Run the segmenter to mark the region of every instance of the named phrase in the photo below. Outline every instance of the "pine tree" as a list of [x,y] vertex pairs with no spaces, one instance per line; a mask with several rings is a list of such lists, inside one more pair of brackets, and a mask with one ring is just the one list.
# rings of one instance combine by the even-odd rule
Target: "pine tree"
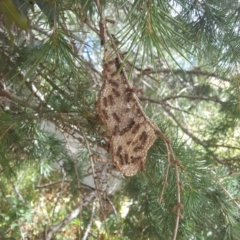
[[[0,206],[0,235],[2,239],[166,239],[218,239],[235,240],[240,239],[240,209],[239,180],[240,137],[239,122],[240,114],[239,71],[240,55],[239,2],[235,0],[229,1],[191,1],[137,0],[133,1],[81,0],[53,1],[1,0],[0,5],[0,103],[1,107],[0,118],[0,195],[2,200]],[[114,76],[124,76],[133,87],[131,91],[138,99],[151,124],[157,125],[160,130],[156,140],[148,152],[146,164],[139,163],[144,170],[131,177],[123,176],[114,157],[115,152],[111,148],[114,135],[99,114],[99,98],[105,76],[101,71],[111,65],[112,58],[118,69]],[[138,141],[146,142],[148,138],[142,134]],[[114,119],[120,122],[126,115],[122,114]],[[107,59],[105,49],[111,49]]]

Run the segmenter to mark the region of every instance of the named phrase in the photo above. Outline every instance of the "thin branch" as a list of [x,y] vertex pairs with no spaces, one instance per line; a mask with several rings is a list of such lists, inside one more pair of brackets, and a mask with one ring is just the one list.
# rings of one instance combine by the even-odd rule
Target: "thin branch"
[[82,240],[87,240],[87,238],[91,229],[93,221],[94,215],[95,215],[96,205],[96,201],[93,201],[93,205],[91,215],[90,220],[87,227],[83,237]]
[[16,195],[17,195],[20,201],[24,204],[25,204],[25,201],[23,197],[19,191],[18,187],[13,183],[11,179],[9,179],[10,182]]
[[0,95],[1,97],[5,97],[17,103],[22,106],[27,107],[38,112],[39,109],[37,109],[39,108],[35,106],[20,98],[9,92],[5,90],[0,88]]
[[[207,143],[203,141],[202,141],[194,135],[188,131],[188,129],[184,127],[171,111],[165,106],[164,105],[162,100],[156,100],[149,98],[144,97],[140,97],[140,100],[152,102],[154,103],[161,104],[162,107],[167,113],[181,129],[184,133],[188,135],[192,140],[203,147],[216,161],[223,165],[225,165],[227,161],[232,160],[238,160],[239,158],[238,156],[231,158],[225,158],[221,159],[210,150],[209,148],[216,147],[222,147],[235,149],[239,149],[239,148],[228,145],[227,146],[223,145],[210,145]],[[219,101],[218,102],[222,103],[224,102]],[[168,100],[167,97],[166,99]]]
[[205,143],[199,139],[187,130],[187,128],[185,128],[170,110],[165,106],[164,105],[162,101],[155,100],[150,98],[140,97],[141,100],[149,101],[155,103],[161,104],[161,105],[165,112],[167,112],[167,113],[181,129],[181,130],[194,140],[194,141],[205,148],[207,147],[206,143]]
[[173,238],[172,240],[176,240],[177,239],[177,235],[179,227],[179,222],[181,217],[182,219],[181,210],[183,207],[181,203],[181,196],[180,181],[179,170],[178,165],[180,165],[180,162],[176,157],[174,153],[171,145],[169,141],[166,141],[165,143],[167,147],[168,153],[171,155],[172,159],[171,163],[172,163],[175,168],[176,179],[177,195],[177,206],[176,204],[177,215],[175,225],[174,233]]
[[113,209],[115,216],[116,214],[117,222],[119,219],[117,213],[116,207],[115,206],[112,201],[111,201],[109,197],[106,198],[106,199],[111,205]]
[[202,116],[198,116],[200,115],[194,114],[190,109],[190,111],[179,108],[181,107],[176,107],[169,103],[164,104],[170,108],[170,109],[175,110],[179,112],[181,113],[179,114],[183,115],[183,113],[185,113],[190,116],[190,115],[196,118],[201,119],[205,121],[210,124],[212,122],[210,121],[204,117]]
[[[99,202],[100,206],[104,219],[104,223],[106,231],[108,235],[109,238],[109,233],[108,228],[106,222],[106,217],[104,211],[103,204],[102,206],[101,196],[99,190],[99,185],[96,180],[97,176],[95,171],[93,155],[88,141],[84,133],[83,135],[86,145],[89,155],[91,163],[91,165],[93,176],[94,184],[96,189],[97,195]],[[102,189],[101,190],[102,192]]]
[[197,143],[205,147],[206,147],[206,144],[199,139],[187,130],[187,128],[186,128],[180,123],[175,116],[169,109],[162,105],[163,108],[168,114],[176,123],[182,130],[185,133],[189,136]]
[[180,181],[179,170],[178,165],[180,165],[176,163],[175,166],[176,181],[177,187],[177,206],[176,204],[177,216],[175,226],[174,234],[173,236],[173,240],[176,240],[177,239],[177,235],[179,227],[179,222],[182,217],[181,212],[182,207],[183,209],[183,205],[181,203],[181,190]]
[[73,98],[71,97],[69,93],[68,93],[62,89],[56,84],[54,83],[56,82],[52,81],[50,77],[45,75],[39,70],[37,70],[38,74],[42,76],[46,81],[47,82],[51,85],[51,87],[67,99],[71,101],[72,101]]
[[224,165],[224,162],[217,157],[213,152],[208,149],[208,145],[204,142],[202,141],[194,135],[187,130],[187,128],[183,127],[183,126],[177,119],[173,113],[163,105],[162,106],[162,107],[175,122],[181,129],[184,133],[188,135],[192,140],[206,149],[209,154],[211,154],[211,155],[215,160],[223,165]]
[[[83,14],[83,10],[81,5],[79,4],[78,4],[79,16],[82,22],[85,24],[94,32],[99,36],[100,35],[98,30],[94,27],[92,26],[89,20],[86,16],[87,15]],[[99,7],[99,5],[96,6]]]
[[236,172],[231,173],[227,176],[225,177],[234,176],[240,176],[240,171]]
[[[79,190],[80,188],[80,180],[78,172],[77,160],[76,155],[72,152],[70,144],[68,140],[68,135],[67,137],[66,132],[63,132],[63,137],[65,138],[66,146],[67,149],[69,153],[70,152],[72,160],[73,160],[74,168],[77,181],[77,186]],[[80,141],[79,144],[80,146]],[[80,193],[79,194],[80,196]]]
[[10,125],[3,131],[2,132],[0,137],[0,141],[8,132],[15,124],[14,123]]
[[[158,200],[160,204],[162,202],[165,189],[168,184],[167,182],[168,178],[169,170],[171,163],[171,155],[169,149],[167,152],[167,157],[168,163],[166,171],[164,176],[163,187]],[[169,148],[167,144],[166,145],[166,141],[165,144],[168,150],[168,148]]]
[[168,186],[167,178],[168,180],[168,176],[170,165],[169,163],[168,163],[166,171],[164,175],[163,186],[162,190],[159,196],[159,200],[158,198],[159,203],[161,203],[163,199],[163,197],[167,184]]
[[30,96],[28,96],[28,100],[27,100],[29,103],[34,95],[38,100],[40,103],[44,103],[44,95],[41,93],[40,92],[34,84],[33,82],[26,81],[25,84],[27,87],[31,92]]
[[[60,180],[58,181],[46,184],[41,185],[37,185],[36,187],[37,189],[40,188],[38,189],[42,188],[46,188],[51,187],[55,185],[59,184],[63,182],[62,180]],[[68,180],[64,180],[64,182],[70,183],[69,182]]]
[[224,102],[219,100],[217,97],[210,97],[198,96],[182,95],[172,95],[174,96],[169,96],[165,98],[159,100],[151,99],[153,98],[143,97],[139,97],[140,100],[144,101],[148,101],[154,103],[162,104],[167,101],[170,100],[176,99],[179,98],[183,98],[192,99],[201,100],[217,102],[218,103],[223,104]]
[[[236,199],[232,197],[232,196],[228,191],[218,180],[214,179],[213,179],[223,190],[231,200],[232,202],[233,200],[233,202],[238,209],[240,210],[240,206],[236,200]],[[210,171],[213,172],[215,174],[212,170]]]
[[192,99],[198,100],[211,101],[223,104],[224,102],[219,100],[217,96],[213,97],[206,97],[198,95],[193,96],[187,95],[174,95],[172,96],[171,96],[161,99],[162,102],[175,99],[179,98],[183,98]]
[[51,228],[49,231],[46,231],[46,235],[45,240],[51,240],[54,234],[61,230],[64,227],[80,214],[83,208],[87,206],[92,199],[96,197],[96,193],[97,192],[93,191],[84,198],[76,209],[74,210],[59,223]]
[[[173,151],[170,140],[166,137],[156,125],[150,121],[149,122],[151,126],[154,130],[156,135],[163,139],[163,142],[164,140],[168,155],[168,162],[174,165],[175,166],[176,174],[177,194],[177,206],[181,206],[181,196],[179,175],[179,171],[177,165],[181,163],[179,161],[176,157]],[[121,65],[122,65],[122,60],[120,54],[118,50],[116,41],[113,38],[108,31],[106,24],[106,23],[102,17],[101,15],[100,18],[100,22],[99,22],[101,38],[103,44],[105,44],[107,40],[107,36],[110,39],[112,46],[113,49]],[[177,215],[175,227],[174,232],[173,240],[176,240],[179,227],[179,222],[181,214],[180,212],[182,208],[178,207],[177,210]],[[149,119],[148,118],[145,113],[142,109],[140,105],[139,99],[136,96],[136,104],[140,110],[145,119]],[[122,69],[122,73],[125,79],[128,80],[127,75],[123,67]],[[126,84],[131,88],[131,85],[126,80]],[[96,3],[99,8],[99,2],[100,1],[96,0]]]
[[100,34],[98,30],[94,27],[91,25],[90,21],[86,18],[85,17],[84,23],[94,32],[99,36],[100,36]]
[[219,147],[231,149],[235,149],[240,150],[240,147],[231,146],[231,145],[217,144],[213,144],[209,147],[218,147],[219,149]]
[[177,70],[171,69],[164,69],[156,70],[149,68],[143,70],[139,68],[135,67],[137,70],[141,72],[141,75],[146,75],[159,73],[163,73],[182,74],[182,73],[194,75],[199,75],[221,79],[225,81],[231,82],[231,79],[221,76],[218,75],[214,73],[203,71],[197,68],[195,68],[192,70],[185,70],[185,71],[181,69],[175,69]]
[[[175,207],[176,212],[177,210],[177,215],[175,225],[174,234],[172,240],[176,240],[179,227],[179,222],[181,217],[182,219],[181,210],[183,207],[181,203],[181,195],[180,182],[180,178],[178,166],[179,165],[181,164],[179,160],[176,157],[172,148],[172,146],[170,141],[160,130],[155,133],[164,140],[168,155],[168,160],[169,164],[172,164],[175,168],[176,180],[177,198],[177,204]],[[161,195],[160,196],[160,201],[161,199]],[[162,194],[164,193],[160,193]]]

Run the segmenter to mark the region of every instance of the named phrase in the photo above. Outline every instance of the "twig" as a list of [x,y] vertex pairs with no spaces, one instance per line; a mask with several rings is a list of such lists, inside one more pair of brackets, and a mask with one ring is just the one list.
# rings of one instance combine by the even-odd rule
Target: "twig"
[[2,132],[0,137],[0,141],[8,132],[15,124],[16,123],[14,123],[10,125],[3,131]]
[[227,178],[231,176],[240,176],[240,171],[236,172],[229,173],[227,176],[221,177],[223,178]]
[[[172,146],[170,141],[159,129],[157,132],[157,135],[161,137],[164,140],[168,155],[168,162],[169,166],[171,163],[175,168],[176,179],[177,191],[177,204],[175,207],[176,212],[177,210],[177,214],[175,226],[173,238],[172,240],[176,240],[179,227],[179,223],[181,216],[182,218],[181,211],[181,210],[183,207],[181,203],[181,198],[180,179],[178,165],[180,165],[180,162],[176,157],[172,148]],[[161,193],[159,199],[159,201],[162,200],[163,191],[165,190],[166,185],[164,182],[165,186],[162,188],[164,188]]]
[[169,109],[175,110],[179,112],[180,112],[181,116],[182,114],[184,118],[184,113],[185,113],[189,116],[191,115],[192,116],[205,121],[209,123],[210,123],[210,121],[204,117],[198,115],[193,113],[191,110],[186,110],[179,108],[181,107],[176,107],[169,103],[164,104],[168,107],[169,107]]
[[80,188],[80,180],[78,172],[78,168],[77,164],[76,157],[71,150],[71,148],[70,144],[68,140],[68,136],[66,136],[66,132],[63,132],[63,135],[65,139],[66,144],[66,148],[70,153],[73,161],[75,173],[77,181],[77,186],[79,190]]
[[204,71],[201,70],[196,68],[197,69],[190,70],[186,70],[186,71],[179,69],[173,70],[175,69],[166,69],[154,70],[150,68],[148,68],[145,70],[143,70],[139,68],[136,67],[134,68],[141,72],[141,75],[146,75],[160,73],[166,73],[179,74],[186,73],[184,74],[200,75],[209,77],[213,77],[224,80],[225,81],[231,82],[231,79],[222,76],[218,76],[217,74]]
[[219,147],[220,149],[220,147],[224,148],[235,149],[240,150],[240,147],[231,146],[231,145],[217,144],[212,144],[211,147]]
[[22,99],[7,91],[0,88],[0,96],[5,97],[17,103],[22,106],[27,107],[38,112],[39,108],[38,110],[38,107],[35,106]]
[[[182,131],[186,134],[195,142],[203,147],[214,159],[214,160],[223,165],[226,165],[226,162],[230,160],[238,160],[239,158],[239,156],[237,156],[233,158],[225,158],[221,159],[210,150],[210,148],[217,147],[222,147],[235,149],[239,149],[240,148],[228,145],[220,145],[216,144],[214,145],[210,145],[203,141],[202,141],[194,135],[188,131],[188,129],[184,127],[171,111],[167,108],[163,102],[163,101],[168,100],[170,100],[170,97],[166,98],[162,100],[156,100],[149,98],[144,97],[140,97],[140,100],[147,101],[159,104],[161,104],[162,107],[167,113],[174,121],[177,125],[177,126],[181,128]],[[222,101],[215,99],[210,98],[208,99],[204,99],[205,100],[209,100],[214,101],[219,103],[223,103]],[[192,98],[192,96],[185,96],[183,97]],[[202,99],[203,101],[202,97],[198,99]],[[193,98],[195,98],[194,95]]]
[[101,194],[100,196],[98,185],[96,179],[97,176],[96,175],[94,164],[94,161],[92,152],[88,141],[85,135],[86,134],[82,134],[85,141],[86,145],[89,155],[91,163],[91,165],[93,176],[94,184],[96,189],[97,195],[99,202],[100,206],[104,219],[104,223],[106,231],[108,235],[108,239],[109,237],[109,233],[108,228],[106,222],[106,217],[104,211],[104,210],[101,199]]
[[[218,180],[214,179],[213,179],[223,190],[227,195],[230,199],[231,199],[238,209],[240,209],[240,206],[237,202],[231,195],[227,190]],[[211,171],[213,173],[214,173],[212,169]]]
[[182,95],[172,95],[174,96],[170,96],[159,100],[151,99],[153,98],[143,97],[139,97],[140,100],[144,101],[148,101],[154,103],[162,104],[167,101],[179,98],[183,98],[192,99],[201,100],[217,102],[218,103],[223,104],[224,102],[219,100],[217,97],[210,97],[198,96]]
[[174,99],[181,98],[193,99],[200,100],[211,101],[216,102],[222,104],[225,102],[219,100],[217,96],[213,97],[206,97],[199,95],[194,96],[186,95],[174,95],[172,96],[171,96],[161,99],[161,102],[163,102]]
[[191,137],[192,140],[206,149],[208,152],[215,160],[223,165],[226,164],[221,160],[213,153],[208,149],[208,145],[206,143],[202,141],[194,135],[191,133],[184,127],[182,125],[177,119],[173,113],[172,115],[172,112],[163,105],[162,106],[163,108],[168,114],[176,123],[181,129],[182,131],[190,137]]
[[[79,3],[78,5],[78,8],[80,12],[79,13],[80,18],[83,23],[85,24],[94,32],[99,36],[99,32],[96,28],[92,26],[89,20],[85,15],[85,14],[82,13],[82,7]],[[99,8],[99,2],[97,5],[97,8]]]
[[177,204],[176,208],[177,212],[177,216],[176,220],[174,233],[173,238],[173,240],[176,240],[177,239],[177,235],[179,227],[179,222],[181,217],[182,219],[181,210],[183,207],[183,205],[181,203],[181,195],[180,195],[181,193],[180,180],[178,164],[176,162],[175,167],[176,180],[177,190]]
[[96,206],[96,201],[93,201],[93,205],[91,215],[90,220],[87,227],[83,237],[82,240],[87,240],[87,238],[91,229],[92,223],[93,223],[93,219],[95,214]]
[[16,195],[17,195],[20,201],[24,204],[25,204],[25,201],[23,197],[19,191],[18,187],[16,186],[15,185],[12,181],[13,180],[9,179],[10,182]]
[[162,202],[165,189],[168,184],[167,182],[169,170],[171,163],[171,153],[170,153],[168,144],[165,141],[165,145],[167,149],[167,158],[168,162],[166,171],[164,176],[163,187],[158,200],[160,204]]
[[173,150],[170,142],[168,139],[164,139],[165,138],[166,138],[164,135],[164,138],[163,138],[165,142],[167,149],[169,162],[171,158],[172,159],[171,163],[175,168],[176,179],[177,195],[177,204],[175,207],[175,208],[177,211],[177,215],[175,225],[174,233],[173,238],[172,240],[176,240],[177,239],[177,235],[179,227],[179,222],[182,215],[181,214],[181,210],[183,207],[181,203],[181,194],[180,183],[180,179],[178,165],[180,165],[180,162],[176,157]]
[[96,197],[96,193],[97,192],[93,191],[85,197],[76,209],[71,212],[68,216],[64,218],[61,222],[54,226],[48,231],[47,232],[45,239],[46,240],[51,240],[54,234],[58,232],[59,231],[70,222],[80,214],[83,208],[87,206],[92,199]]
[[[36,188],[46,188],[59,184],[63,182],[62,180],[58,180],[60,181],[56,181],[51,183],[41,185],[37,185]],[[64,182],[70,182],[68,180],[64,180]]]
[[167,182],[168,176],[170,165],[169,163],[168,163],[166,171],[164,177],[163,183],[163,187],[161,192],[159,196],[159,200],[158,198],[159,203],[161,203],[163,199],[164,192],[166,188],[166,186],[169,184]]
[[117,211],[116,208],[113,203],[110,199],[111,198],[107,197],[106,200],[109,201],[109,202],[111,205],[113,209],[115,216],[116,214],[117,222],[119,220],[117,215]]
[[[38,74],[42,76],[46,81],[47,82],[51,85],[51,87],[67,99],[71,101],[72,99],[72,98],[69,93],[68,93],[62,89],[56,84],[54,83],[56,82],[52,81],[50,77],[45,75],[39,70],[37,70]],[[40,66],[45,66],[43,65],[42,65]]]

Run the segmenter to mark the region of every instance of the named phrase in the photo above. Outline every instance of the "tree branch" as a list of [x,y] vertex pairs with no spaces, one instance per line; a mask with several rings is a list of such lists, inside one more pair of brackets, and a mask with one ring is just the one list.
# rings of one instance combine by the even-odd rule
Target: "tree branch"
[[184,127],[172,112],[165,106],[164,105],[162,100],[156,100],[149,98],[144,97],[140,97],[140,100],[147,101],[155,103],[161,104],[161,105],[164,110],[174,121],[181,129],[184,133],[188,135],[192,140],[203,147],[214,159],[215,160],[221,164],[224,165],[226,164],[226,160],[222,160],[220,159],[208,148],[212,146],[210,146],[206,143],[203,141],[202,141],[194,135],[188,131],[188,129]]
[[[181,211],[181,210],[183,207],[183,205],[181,203],[181,196],[180,177],[179,170],[178,166],[181,164],[179,160],[176,157],[173,150],[170,140],[159,130],[156,134],[164,140],[167,151],[168,157],[168,165],[172,164],[175,168],[176,182],[176,189],[177,203],[175,207],[174,208],[175,211],[177,211],[177,215],[175,224],[174,233],[172,240],[176,240],[177,238],[178,231],[180,218],[182,218]],[[159,197],[159,200],[160,202],[163,194],[163,192],[166,186],[164,186],[162,191]],[[167,167],[167,171],[169,170]]]
[[[184,133],[188,135],[193,141],[205,148],[208,153],[218,162],[223,165],[227,165],[226,164],[229,160],[233,160],[235,161],[239,159],[240,159],[238,156],[231,158],[225,158],[221,159],[210,150],[210,148],[218,147],[222,147],[230,149],[240,149],[239,147],[233,147],[235,146],[216,144],[212,145],[203,141],[202,141],[194,135],[188,131],[188,129],[183,126],[177,119],[175,115],[168,109],[164,106],[164,101],[170,100],[172,98],[170,97],[166,97],[165,99],[159,100],[155,100],[150,98],[144,97],[139,97],[140,100],[144,101],[148,101],[154,103],[160,104],[167,113],[181,129]],[[173,96],[172,99],[179,97],[183,97],[195,99],[201,99],[196,96],[190,96],[180,95],[178,96]],[[203,101],[204,100],[209,100],[214,101],[219,103],[223,103],[222,101],[218,100],[216,99],[218,98],[211,99],[213,98],[202,98]],[[182,110],[178,109],[176,109],[180,111]]]
[[88,235],[91,229],[94,215],[95,215],[96,205],[96,201],[94,201],[93,204],[91,215],[90,220],[88,224],[87,228],[82,239],[83,240],[87,240]]
[[143,70],[139,68],[135,67],[137,70],[141,72],[141,75],[146,75],[160,73],[165,73],[170,74],[168,73],[177,74],[182,74],[182,73],[194,75],[200,75],[209,77],[213,77],[224,80],[225,81],[231,82],[231,79],[222,76],[218,76],[217,74],[209,72],[203,71],[197,68],[195,68],[191,70],[185,70],[185,71],[181,69],[175,69],[177,70],[171,69],[164,69],[156,70],[149,68]]
[[51,228],[50,230],[46,232],[45,239],[46,240],[51,240],[54,234],[61,230],[64,227],[80,214],[83,208],[87,206],[92,199],[96,197],[96,195],[95,191],[93,191],[84,198],[78,207],[74,210],[59,223]]
[[22,106],[27,107],[37,112],[38,112],[39,108],[38,110],[38,107],[35,106],[20,98],[9,92],[5,90],[0,88],[0,95],[1,97],[5,97],[17,103]]
[[195,95],[196,96],[184,95],[174,95],[172,96],[171,96],[161,99],[162,103],[163,102],[174,99],[181,98],[193,99],[200,100],[209,101],[213,101],[218,103],[222,103],[221,104],[225,102],[219,100],[217,96],[213,97],[206,97],[198,95],[197,96]]
[[[238,209],[240,210],[240,206],[236,200],[236,199],[232,197],[232,196],[228,191],[218,180],[214,179],[213,179],[223,190],[226,194],[231,200],[232,202],[233,200],[233,202]],[[215,176],[217,174],[213,172],[213,170],[210,171],[214,173]]]
[[139,99],[143,101],[147,101],[155,103],[161,104],[169,100],[178,99],[176,98],[181,98],[194,99],[198,100],[211,101],[216,102],[221,104],[225,103],[224,102],[220,100],[216,97],[210,97],[198,96],[182,95],[172,95],[174,96],[169,96],[165,98],[158,100],[153,99],[146,97],[139,97]]
[[[37,185],[36,188],[40,189],[41,188],[46,188],[51,187],[55,185],[59,184],[63,182],[62,180],[58,180],[60,181],[56,181],[51,183],[41,185]],[[69,183],[69,181],[68,180],[64,180],[64,182]]]
[[215,160],[223,165],[225,165],[225,163],[216,156],[213,152],[208,149],[209,146],[187,130],[187,128],[183,127],[181,123],[180,123],[172,112],[163,105],[162,106],[163,108],[168,114],[175,122],[181,129],[184,133],[188,135],[193,141],[200,145],[205,149],[206,149],[207,152],[210,153],[210,154]]

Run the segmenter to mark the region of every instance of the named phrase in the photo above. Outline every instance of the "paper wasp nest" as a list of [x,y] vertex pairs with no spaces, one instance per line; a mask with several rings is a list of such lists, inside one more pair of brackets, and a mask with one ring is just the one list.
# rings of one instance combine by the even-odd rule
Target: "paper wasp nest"
[[143,170],[146,160],[148,150],[152,145],[156,138],[154,125],[145,115],[139,103],[138,99],[131,86],[127,80],[123,72],[119,70],[121,66],[119,58],[109,50],[105,48],[103,72],[103,78],[104,82],[102,86],[97,104],[97,112],[107,131],[110,138],[110,152],[112,156],[114,166],[126,176],[132,176]]

